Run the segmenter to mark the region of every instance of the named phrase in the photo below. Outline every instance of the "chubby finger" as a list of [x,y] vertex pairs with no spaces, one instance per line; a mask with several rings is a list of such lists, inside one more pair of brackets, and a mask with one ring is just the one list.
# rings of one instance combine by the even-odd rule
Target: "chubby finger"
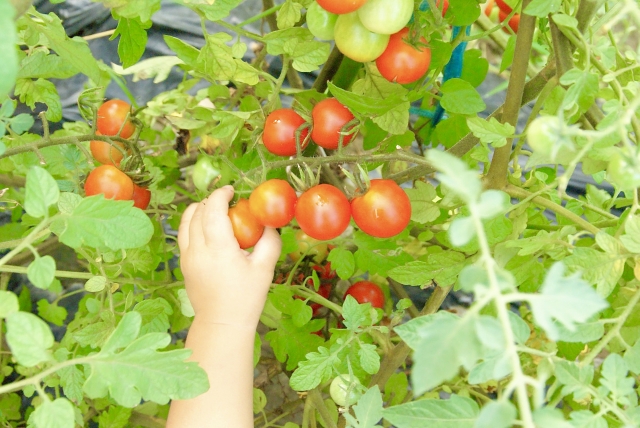
[[273,270],[280,256],[282,245],[282,241],[277,231],[273,228],[266,227],[262,236],[255,246],[253,251],[249,257],[253,264],[256,264],[262,268]]
[[234,191],[233,186],[225,186],[216,190],[203,202],[205,206],[202,217],[202,226],[205,242],[208,246],[216,248],[226,248],[233,243],[236,243],[231,222],[228,215],[229,207],[229,203],[233,197]]
[[206,206],[204,203],[206,201],[202,201],[197,204],[190,222],[189,229],[189,246],[200,246],[205,245],[202,226],[202,220]]
[[178,231],[178,242],[181,252],[185,252],[189,244],[189,230],[191,221],[198,204],[192,202],[187,208],[184,212],[182,216]]

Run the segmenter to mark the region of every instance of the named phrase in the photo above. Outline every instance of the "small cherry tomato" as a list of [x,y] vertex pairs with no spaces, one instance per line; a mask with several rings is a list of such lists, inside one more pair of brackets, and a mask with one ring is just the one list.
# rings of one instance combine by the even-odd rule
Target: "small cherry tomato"
[[352,12],[358,9],[368,1],[366,0],[317,0],[317,2],[321,7],[329,12],[336,14],[344,14]]
[[[448,0],[444,0],[444,4],[442,7],[442,16],[444,17],[449,7],[449,2]],[[440,7],[442,3],[442,0],[438,0],[437,4],[439,8]]]
[[295,217],[302,230],[308,235],[316,239],[323,240],[329,240],[338,236],[344,232],[349,224],[351,216],[351,211],[348,200],[344,194],[334,186],[326,184],[320,184],[309,189],[301,195],[296,206]]
[[[520,15],[516,13],[509,20],[508,24],[511,29],[512,29],[515,34],[516,32],[517,34],[519,25],[520,19]],[[499,14],[499,18],[501,22],[505,22],[503,21],[508,17],[509,13],[503,12],[505,11],[500,10]],[[504,31],[510,34],[510,32],[505,28],[503,28]]]
[[192,172],[192,177],[195,188],[203,192],[207,191],[209,186],[214,179],[220,176],[221,172],[220,169],[214,166],[210,157],[206,156],[199,157],[194,166]]
[[379,34],[393,34],[399,31],[408,24],[414,11],[414,0],[368,0],[357,12],[360,21],[365,28],[372,32]]
[[[312,110],[313,126],[311,135],[311,139],[318,145],[327,149],[337,149],[339,145],[341,133],[345,125],[354,119],[354,115],[350,112],[348,108],[342,104],[335,98],[328,98],[316,104]],[[344,135],[342,139],[342,147],[347,146],[355,134],[349,135]]]
[[[115,141],[113,146],[107,142],[92,140],[90,143],[90,151],[95,160],[104,165],[112,165],[119,167],[124,155],[125,149],[123,144]],[[103,135],[99,132],[97,132],[98,135]]]
[[368,62],[374,60],[383,53],[389,41],[389,35],[374,33],[363,26],[356,12],[339,16],[336,22],[334,32],[336,45],[340,51],[346,56],[357,62]]
[[134,192],[134,185],[131,178],[114,166],[110,165],[102,165],[92,170],[87,177],[84,186],[86,196],[91,196],[99,194],[103,194],[106,199],[125,200],[131,200]]
[[[268,151],[274,154],[282,156],[292,156],[296,154],[296,132],[299,127],[305,123],[304,119],[292,109],[286,108],[273,111],[266,119],[263,136],[263,142]],[[305,142],[308,133],[308,129],[303,129],[299,137],[301,147],[301,151],[305,149],[308,142]]]
[[123,138],[129,138],[135,132],[135,127],[132,122],[128,118],[131,113],[131,105],[125,101],[114,99],[104,103],[98,108],[97,115],[97,129],[102,135],[113,136],[119,135]]
[[487,0],[487,1],[484,7],[484,14],[488,17],[490,17],[492,13],[494,5],[494,1],[496,0]]
[[369,189],[364,195],[354,198],[351,203],[353,217],[356,224],[362,231],[374,237],[387,238],[397,235],[405,229],[409,223],[411,216],[411,206],[409,198],[402,188],[391,180],[373,179]]
[[373,308],[384,308],[384,293],[378,285],[369,281],[359,281],[352,285],[346,292],[344,298],[350,295],[360,304],[366,303],[370,303]]
[[297,199],[296,192],[287,181],[279,179],[272,179],[266,181],[258,186],[251,194],[249,200],[251,212],[258,221],[265,226],[276,228],[282,227],[286,225],[294,218]]
[[349,374],[342,374],[335,377],[330,386],[330,396],[337,405],[342,407],[354,405],[361,395],[362,384],[356,377]]
[[[409,28],[404,28],[397,33],[392,35],[388,45],[384,52],[376,60],[376,65],[382,76],[390,81],[405,84],[414,82],[421,78],[428,70],[431,59],[431,52],[429,48],[425,46],[419,47],[412,46],[406,39],[409,34]],[[420,42],[426,44],[426,39],[421,37]]]
[[150,202],[151,196],[151,191],[147,188],[141,187],[135,184],[134,185],[134,189],[132,198],[134,202],[134,206],[143,210],[147,209]]
[[306,19],[307,26],[310,32],[318,39],[328,41],[334,39],[334,31],[335,23],[338,17],[338,15],[327,11],[321,7],[318,3],[314,2],[309,7],[307,10]]
[[294,263],[296,262],[304,255],[312,257],[314,262],[319,263],[323,261],[328,255],[328,245],[325,243],[312,238],[299,228],[295,233],[295,237],[298,245],[297,249],[289,254],[289,256]]
[[512,8],[508,3],[503,0],[495,0],[495,2],[498,7],[501,11],[506,13],[507,15],[511,13],[513,9]]
[[249,202],[247,199],[239,199],[235,206],[231,207],[229,210],[228,215],[231,221],[234,234],[241,249],[246,249],[252,247],[258,242],[262,235],[265,227],[250,213]]

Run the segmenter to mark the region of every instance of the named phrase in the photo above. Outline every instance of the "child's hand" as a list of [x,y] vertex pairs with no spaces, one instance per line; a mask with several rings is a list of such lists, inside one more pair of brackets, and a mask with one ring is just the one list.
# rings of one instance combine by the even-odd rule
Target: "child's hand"
[[181,254],[180,262],[188,296],[194,309],[196,319],[206,323],[225,324],[255,329],[264,306],[281,248],[281,241],[276,229],[265,228],[263,236],[255,246],[252,253],[241,250],[234,236],[228,213],[228,205],[234,194],[232,186],[226,186],[214,191],[209,197],[198,204],[193,204],[184,212],[179,230],[178,241]]

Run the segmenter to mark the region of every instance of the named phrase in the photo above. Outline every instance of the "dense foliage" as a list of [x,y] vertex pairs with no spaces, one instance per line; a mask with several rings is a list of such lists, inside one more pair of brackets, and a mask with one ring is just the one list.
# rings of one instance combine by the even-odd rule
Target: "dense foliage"
[[[72,427],[93,423],[103,427],[163,427],[170,399],[193,397],[208,389],[206,374],[187,358],[183,337],[193,315],[178,264],[175,231],[186,206],[229,182],[245,200],[266,180],[287,180],[300,192],[321,182],[365,204],[370,175],[402,183],[411,205],[410,224],[390,234],[355,218],[345,232],[327,242],[315,241],[311,227],[301,232],[291,210],[281,215],[283,249],[256,339],[255,426],[314,427],[542,427],[639,427],[638,377],[640,373],[640,151],[638,34],[640,7],[635,0],[499,0],[399,1],[263,0],[264,12],[236,26],[225,21],[243,0],[175,0],[201,16],[204,42],[201,50],[171,35],[163,39],[175,54],[140,61],[153,14],[160,10],[160,0],[132,1],[99,0],[119,22],[115,34],[121,66],[96,60],[84,39],[67,37],[59,17],[31,9],[15,14],[10,0],[0,0],[0,214],[7,221],[0,226],[0,422],[3,426]],[[123,75],[162,81],[175,66],[185,72],[181,84],[140,106],[133,97],[110,109],[104,103],[105,87],[113,81],[129,93]],[[61,101],[54,83],[81,74],[88,79],[77,105],[84,119],[52,130],[51,124],[62,120]],[[486,117],[486,92],[477,90],[489,73],[504,76],[505,104]],[[319,129],[328,112],[312,111],[327,98],[340,109],[340,125]],[[293,121],[284,138],[267,117],[288,108]],[[474,296],[470,306],[439,310],[450,292]],[[41,106],[42,133],[33,133],[35,114],[16,113],[18,101],[33,110]],[[590,179],[580,193],[567,191],[579,171]],[[280,56],[283,65],[279,75],[269,75],[267,64]],[[321,148],[311,142],[314,134],[337,135]],[[317,74],[312,88],[302,87],[299,72]],[[356,10],[336,17],[322,8],[332,5]],[[229,33],[206,34],[206,22],[217,22]],[[415,68],[385,62],[413,55]],[[150,189],[151,201],[135,199],[134,189]],[[262,20],[265,33],[253,33],[245,25]],[[410,294],[427,299],[424,308],[408,299]],[[278,148],[287,143],[286,154],[267,149],[274,140]],[[527,117],[520,115],[524,104],[534,106]],[[78,296],[77,308],[62,303]],[[398,73],[412,71],[405,81]]]

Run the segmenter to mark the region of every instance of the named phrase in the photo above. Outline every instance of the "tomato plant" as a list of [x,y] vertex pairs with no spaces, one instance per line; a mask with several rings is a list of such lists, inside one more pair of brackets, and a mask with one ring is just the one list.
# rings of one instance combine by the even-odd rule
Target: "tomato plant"
[[[409,28],[404,28],[395,34],[391,35],[389,43],[386,49],[376,60],[376,65],[383,77],[390,81],[405,84],[414,82],[421,78],[428,71],[431,60],[431,50],[425,46],[412,46],[407,39],[409,32]],[[419,42],[426,45],[426,39],[421,38]]]
[[98,108],[97,115],[97,129],[102,135],[113,136],[118,135],[123,138],[128,138],[132,136],[135,130],[135,126],[129,119],[131,115],[131,105],[124,101],[116,99],[112,99],[104,103]]
[[346,14],[355,11],[368,1],[366,0],[317,0],[317,3],[324,9],[332,13],[337,14]]
[[251,213],[249,200],[240,198],[235,205],[229,209],[229,215],[235,236],[241,249],[247,249],[252,247],[258,242],[262,235],[264,230],[264,225],[260,223],[256,217]]
[[354,404],[361,394],[360,389],[362,385],[357,377],[347,374],[342,374],[334,378],[330,386],[330,394],[335,403],[340,406],[350,406]]
[[337,149],[340,144],[340,138],[342,132],[342,146],[347,146],[354,136],[353,133],[345,135],[349,129],[345,129],[345,125],[352,121],[354,117],[347,107],[334,98],[328,98],[316,104],[312,111],[313,124],[311,138],[316,144],[327,149]]
[[349,287],[346,292],[344,298],[349,295],[355,298],[359,304],[370,303],[373,308],[384,308],[384,293],[378,285],[369,281],[358,281]]
[[407,195],[394,181],[376,179],[371,181],[371,185],[364,195],[354,198],[351,203],[352,215],[357,226],[363,231],[373,236],[384,238],[395,236],[406,228],[411,218],[411,204]]
[[[508,24],[511,29],[517,34],[518,30],[520,19],[520,15],[516,13],[509,19]],[[499,14],[499,18],[501,22],[504,22],[507,18],[510,13],[511,12],[506,12],[500,9]],[[505,31],[508,32],[508,31],[505,27]]]
[[411,0],[396,0],[392,1],[384,0],[368,0],[357,12],[361,23],[367,29],[372,32],[379,34],[392,34],[396,33],[406,26],[411,18],[414,10],[414,2]]
[[334,34],[336,45],[341,52],[346,56],[357,62],[366,62],[374,60],[383,53],[389,41],[389,36],[386,34],[380,34],[372,32],[362,25],[357,13],[352,13],[339,16],[334,27]]
[[300,227],[306,234],[315,239],[322,240],[329,240],[335,238],[344,232],[349,224],[351,217],[351,209],[348,200],[344,194],[335,187],[327,184],[321,184],[311,188],[306,191],[299,197],[295,210],[295,217]]
[[151,198],[151,191],[147,188],[139,186],[134,183],[134,188],[132,198],[134,202],[134,206],[143,210],[146,210],[150,202]]
[[121,162],[124,157],[125,149],[123,143],[115,142],[113,145],[106,142],[95,140],[90,141],[90,151],[95,160],[104,165],[112,165],[119,167]]
[[102,165],[92,170],[87,177],[85,181],[84,188],[86,196],[91,196],[99,194],[103,194],[105,198],[119,200],[132,200],[134,192],[134,185],[131,179],[124,173],[112,165]]
[[320,6],[317,2],[313,2],[307,10],[306,19],[306,23],[309,30],[315,37],[321,40],[334,40],[334,28],[338,15],[327,11]]
[[282,227],[286,225],[294,218],[297,199],[295,191],[287,181],[278,179],[272,179],[260,184],[251,194],[249,200],[250,208],[251,212],[258,221],[265,226],[276,228]]
[[282,156],[291,156],[296,154],[296,134],[298,133],[299,142],[301,151],[305,149],[308,142],[306,138],[308,134],[308,128],[298,131],[301,125],[305,124],[305,120],[298,114],[294,110],[285,108],[276,110],[267,116],[264,126],[263,142],[268,151],[274,154]]

